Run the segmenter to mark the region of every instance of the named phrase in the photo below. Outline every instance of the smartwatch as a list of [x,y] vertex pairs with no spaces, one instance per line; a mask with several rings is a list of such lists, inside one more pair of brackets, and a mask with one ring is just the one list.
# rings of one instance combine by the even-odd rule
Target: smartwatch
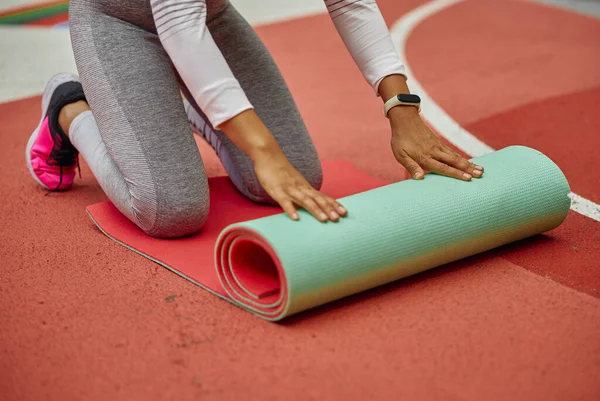
[[398,94],[385,102],[384,107],[384,113],[385,117],[388,117],[389,110],[394,107],[399,106],[410,106],[417,107],[420,112],[421,106],[420,108],[421,101],[420,97],[414,94]]

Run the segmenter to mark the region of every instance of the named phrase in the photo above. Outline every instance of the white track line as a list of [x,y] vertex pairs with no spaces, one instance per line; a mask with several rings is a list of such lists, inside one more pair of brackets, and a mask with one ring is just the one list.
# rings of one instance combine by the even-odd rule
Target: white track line
[[[416,80],[406,57],[406,42],[414,28],[420,23],[429,17],[443,10],[465,0],[434,0],[413,10],[402,17],[391,27],[390,32],[392,39],[405,66],[407,74],[410,78],[411,91],[418,94],[422,100],[422,114],[434,130],[444,137],[455,146],[473,157],[480,156],[494,151],[494,149],[485,144],[469,132],[464,129],[443,110],[428,94],[420,83]],[[570,194],[572,210],[596,221],[600,221],[600,205],[571,192]]]

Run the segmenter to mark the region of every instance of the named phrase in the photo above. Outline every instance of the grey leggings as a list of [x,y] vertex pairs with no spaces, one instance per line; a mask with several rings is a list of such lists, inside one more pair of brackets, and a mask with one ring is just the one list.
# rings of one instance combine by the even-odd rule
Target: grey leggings
[[[251,160],[221,132],[214,130],[183,84],[158,38],[150,8],[150,0],[71,0],[70,7],[71,38],[77,67],[92,114],[93,124],[73,123],[71,129],[78,137],[72,140],[90,167],[108,197],[121,212],[148,234],[157,237],[176,237],[198,232],[206,220],[209,210],[209,188],[204,168],[188,119],[197,121],[203,135],[215,149],[232,181],[241,193],[256,202],[272,202],[257,180]],[[227,1],[208,0],[207,24],[211,34],[259,116],[271,131],[289,160],[316,189],[322,183],[322,173],[317,153],[285,82],[268,51],[250,26]],[[186,115],[180,91],[193,106]],[[93,139],[94,129],[98,137],[91,150],[82,151]],[[202,74],[202,65],[198,65],[198,73]]]

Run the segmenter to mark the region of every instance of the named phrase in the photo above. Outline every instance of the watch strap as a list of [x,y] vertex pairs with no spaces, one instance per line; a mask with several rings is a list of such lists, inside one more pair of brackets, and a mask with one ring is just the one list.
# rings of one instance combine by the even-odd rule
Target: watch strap
[[384,103],[384,113],[385,117],[388,117],[389,110],[397,106],[410,106],[417,107],[420,112],[420,106],[421,100],[419,96],[414,94],[398,94],[393,97]]

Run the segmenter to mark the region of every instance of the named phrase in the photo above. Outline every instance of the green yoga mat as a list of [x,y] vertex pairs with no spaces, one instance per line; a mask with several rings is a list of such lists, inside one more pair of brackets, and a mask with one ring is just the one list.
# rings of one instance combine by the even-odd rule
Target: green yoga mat
[[295,222],[280,214],[230,225],[221,232],[215,248],[215,265],[222,288],[231,301],[265,319],[275,321],[310,308],[515,241],[556,228],[565,220],[570,208],[569,185],[561,170],[545,155],[531,148],[512,146],[473,160],[485,167],[484,177],[467,182],[431,174],[422,181],[407,180],[343,198],[341,202],[351,213],[339,223],[321,224],[301,210],[301,222]]
[[100,229],[111,238],[211,292],[267,320],[276,321],[301,311],[481,252],[556,228],[566,217],[570,208],[569,186],[560,169],[548,158],[536,150],[514,146],[477,158],[476,162],[485,167],[484,177],[467,182],[432,174],[421,181],[411,180],[390,184],[369,176],[342,162],[324,162],[324,192],[341,200],[349,211],[349,216],[336,223],[320,223],[302,210],[299,222],[291,221],[279,208],[255,204],[242,196],[225,177],[210,178],[211,213],[203,229],[198,235],[175,240],[151,238],[127,219],[109,201],[90,206],[87,210]]

